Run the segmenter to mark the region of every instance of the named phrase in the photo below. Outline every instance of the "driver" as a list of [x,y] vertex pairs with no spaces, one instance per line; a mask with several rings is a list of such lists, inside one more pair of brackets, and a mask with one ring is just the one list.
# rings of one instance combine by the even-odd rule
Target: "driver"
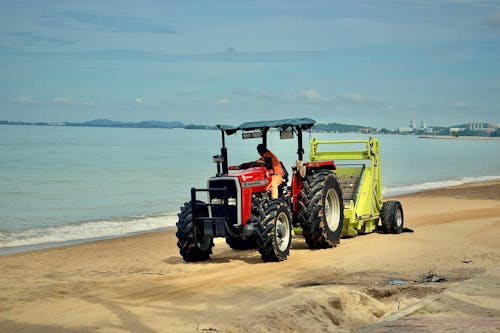
[[271,189],[271,199],[278,199],[278,186],[283,182],[283,178],[284,172],[281,163],[278,159],[272,152],[268,150],[264,144],[260,144],[257,146],[257,150],[260,156],[261,156],[255,163],[259,165],[266,165],[266,159],[270,159],[272,163],[272,167],[270,169],[271,164],[267,167],[271,170],[272,179],[270,184],[268,185],[267,190]]
[[[261,157],[257,160],[253,162],[249,162],[243,163],[238,166],[230,166],[228,170],[233,170],[244,169],[255,166],[266,166],[271,172],[271,183],[267,186],[266,190],[271,190],[271,199],[278,199],[278,187],[283,181],[284,172],[280,161],[272,152],[268,150],[264,144],[259,144],[257,147],[257,151]],[[268,161],[266,164],[266,160]]]

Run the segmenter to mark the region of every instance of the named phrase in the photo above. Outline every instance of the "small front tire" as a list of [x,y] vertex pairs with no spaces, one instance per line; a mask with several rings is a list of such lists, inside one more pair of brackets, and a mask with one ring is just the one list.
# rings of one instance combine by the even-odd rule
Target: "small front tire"
[[[176,235],[178,239],[177,244],[180,250],[180,254],[186,262],[195,262],[208,260],[214,245],[213,238],[204,236],[203,231],[193,219],[192,208],[192,203],[187,201],[181,209],[181,211],[178,215],[179,219],[177,223],[176,222],[177,230]],[[208,207],[202,202],[197,200],[197,212],[199,216],[208,216]]]
[[265,217],[259,224],[259,235],[257,240],[260,254],[264,262],[273,262],[286,260],[291,247],[292,233],[292,215],[288,204],[282,200],[278,199],[271,202],[265,212]]

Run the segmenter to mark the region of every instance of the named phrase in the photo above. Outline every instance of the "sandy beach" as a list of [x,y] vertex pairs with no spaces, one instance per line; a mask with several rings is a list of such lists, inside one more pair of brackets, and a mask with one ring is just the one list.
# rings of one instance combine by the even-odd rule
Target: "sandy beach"
[[212,259],[203,263],[187,264],[179,256],[174,231],[160,232],[10,255],[0,256],[0,332],[319,332],[437,332],[451,330],[458,332],[498,332],[500,328],[500,181],[476,183],[400,196],[405,214],[405,225],[413,231],[394,236],[377,233],[345,239],[334,249],[310,251],[300,236],[294,239],[291,254],[287,261],[279,263],[262,263],[258,251],[233,251],[221,239],[217,239]]

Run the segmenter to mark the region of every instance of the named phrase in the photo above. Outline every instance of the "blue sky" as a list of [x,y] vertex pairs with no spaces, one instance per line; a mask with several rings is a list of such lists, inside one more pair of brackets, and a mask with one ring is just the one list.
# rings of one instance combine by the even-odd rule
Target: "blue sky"
[[446,0],[315,1],[12,1],[0,1],[0,119],[30,121],[83,121],[99,118],[127,121],[156,120],[211,124],[223,123],[236,125],[244,121],[310,116],[320,122],[336,122],[394,129],[408,125],[410,120],[426,120],[428,125],[449,126],[474,121],[500,124],[500,1]]

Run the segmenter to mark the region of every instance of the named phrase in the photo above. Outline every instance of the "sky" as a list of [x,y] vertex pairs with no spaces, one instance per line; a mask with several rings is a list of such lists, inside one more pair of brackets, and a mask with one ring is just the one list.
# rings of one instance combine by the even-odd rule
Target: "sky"
[[103,118],[119,121],[160,120],[199,124],[239,124],[243,122],[308,116],[320,123],[333,122],[392,129],[409,126],[410,120],[425,121],[428,126],[451,126],[471,122],[500,123],[500,0],[442,0],[278,1],[274,0],[164,1],[54,1],[0,1],[0,120],[21,121],[84,121]]

